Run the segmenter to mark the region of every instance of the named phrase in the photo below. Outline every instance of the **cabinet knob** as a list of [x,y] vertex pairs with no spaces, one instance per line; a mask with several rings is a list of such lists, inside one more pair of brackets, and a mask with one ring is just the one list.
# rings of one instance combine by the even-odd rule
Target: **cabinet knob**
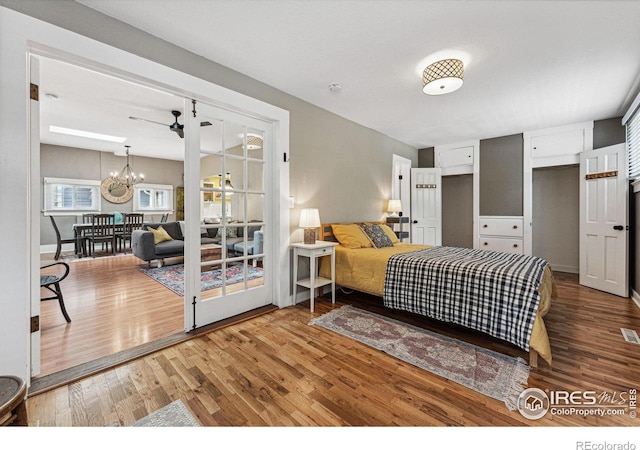
[[517,229],[519,227],[517,225],[513,225],[513,229]]
[[484,242],[483,245],[486,246],[488,245],[488,242]]
[[513,244],[513,247],[516,248],[518,247],[518,244]]
[[487,224],[483,224],[483,228],[487,228],[489,226]]

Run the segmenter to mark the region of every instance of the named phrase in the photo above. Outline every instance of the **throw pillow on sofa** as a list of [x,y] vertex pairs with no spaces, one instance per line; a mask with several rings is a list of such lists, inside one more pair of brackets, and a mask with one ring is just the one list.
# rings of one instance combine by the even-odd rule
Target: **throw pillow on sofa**
[[162,226],[160,226],[156,229],[155,229],[151,227],[147,227],[148,232],[149,231],[153,233],[154,238],[154,244],[156,245],[162,242],[173,240],[173,239]]

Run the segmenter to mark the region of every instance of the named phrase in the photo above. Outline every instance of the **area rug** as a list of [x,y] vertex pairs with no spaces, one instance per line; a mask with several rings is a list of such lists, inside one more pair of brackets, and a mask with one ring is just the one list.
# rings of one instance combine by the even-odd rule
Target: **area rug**
[[178,399],[164,407],[133,423],[130,427],[199,427],[200,423],[195,419],[191,413],[181,400]]
[[523,359],[511,357],[426,330],[392,319],[347,305],[311,320],[308,325],[318,325],[373,347],[397,358],[495,399],[503,401],[509,410],[515,410],[519,394],[525,389],[529,375],[529,367]]
[[[171,290],[180,296],[184,296],[184,264],[177,264],[155,268],[139,268],[140,271]],[[221,287],[223,282],[223,276],[221,268],[216,270],[201,272],[201,282],[203,291]],[[244,281],[244,271],[243,264],[237,263],[229,263],[226,270],[226,284],[229,285]],[[247,269],[247,280],[259,278],[263,276],[263,268],[255,267],[249,265]]]

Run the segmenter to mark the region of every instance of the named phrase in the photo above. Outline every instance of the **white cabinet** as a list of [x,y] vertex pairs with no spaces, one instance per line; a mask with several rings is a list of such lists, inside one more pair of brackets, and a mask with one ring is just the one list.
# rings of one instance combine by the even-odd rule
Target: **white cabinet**
[[436,168],[441,168],[443,176],[449,175],[470,174],[474,172],[474,162],[476,150],[480,141],[473,141],[459,144],[436,146],[434,149],[434,164]]
[[528,132],[524,132],[524,141],[525,159],[529,158],[531,167],[543,167],[574,164],[579,163],[579,154],[592,148],[593,144],[593,122],[587,122],[566,126],[546,129]]
[[524,254],[523,239],[523,218],[520,216],[481,216],[479,219],[479,247],[480,249],[520,254]]

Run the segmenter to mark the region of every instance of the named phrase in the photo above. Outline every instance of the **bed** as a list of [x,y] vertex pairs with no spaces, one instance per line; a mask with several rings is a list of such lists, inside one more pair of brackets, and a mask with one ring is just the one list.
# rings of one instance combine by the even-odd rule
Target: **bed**
[[[532,367],[537,367],[537,357],[541,357],[551,366],[552,360],[549,340],[543,318],[550,308],[552,299],[556,297],[556,289],[551,268],[546,262],[537,258],[478,250],[427,246],[399,242],[392,230],[381,221],[344,224],[322,224],[321,239],[340,242],[335,251],[335,268],[336,284],[344,288],[351,289],[381,297],[386,307],[405,310],[477,330],[507,341],[529,352],[529,362]],[[496,293],[506,285],[500,281],[505,267],[516,263],[536,266],[532,270],[537,281],[519,281],[518,289],[529,291],[531,299],[519,305],[525,294],[511,293],[521,310],[514,310],[513,303],[507,308],[499,308]],[[435,288],[441,281],[433,278],[433,273],[441,270],[437,266],[448,259],[453,260],[458,267],[461,260],[470,261],[467,265],[473,272],[454,289],[451,275],[446,285]],[[469,287],[469,282],[474,282],[479,274],[485,277],[485,283],[490,283],[492,295],[480,298],[480,314],[487,310],[494,311],[491,318],[483,321],[476,318],[479,311],[469,312],[468,305],[462,308],[457,301],[473,288],[472,302],[477,301],[478,286]],[[375,234],[373,239],[360,228],[363,224],[368,233],[371,229],[384,232],[388,239],[386,245],[380,245]],[[320,260],[320,276],[330,277],[330,263]],[[436,296],[439,303],[434,307],[425,307],[432,299],[422,299],[428,295]],[[489,256],[498,260],[493,266],[485,264]],[[453,311],[450,315],[439,313],[444,309]],[[432,279],[429,285],[424,284],[424,279]],[[504,329],[508,329],[508,334],[505,338]],[[445,294],[454,290],[456,294]],[[384,241],[386,237],[378,236]]]

